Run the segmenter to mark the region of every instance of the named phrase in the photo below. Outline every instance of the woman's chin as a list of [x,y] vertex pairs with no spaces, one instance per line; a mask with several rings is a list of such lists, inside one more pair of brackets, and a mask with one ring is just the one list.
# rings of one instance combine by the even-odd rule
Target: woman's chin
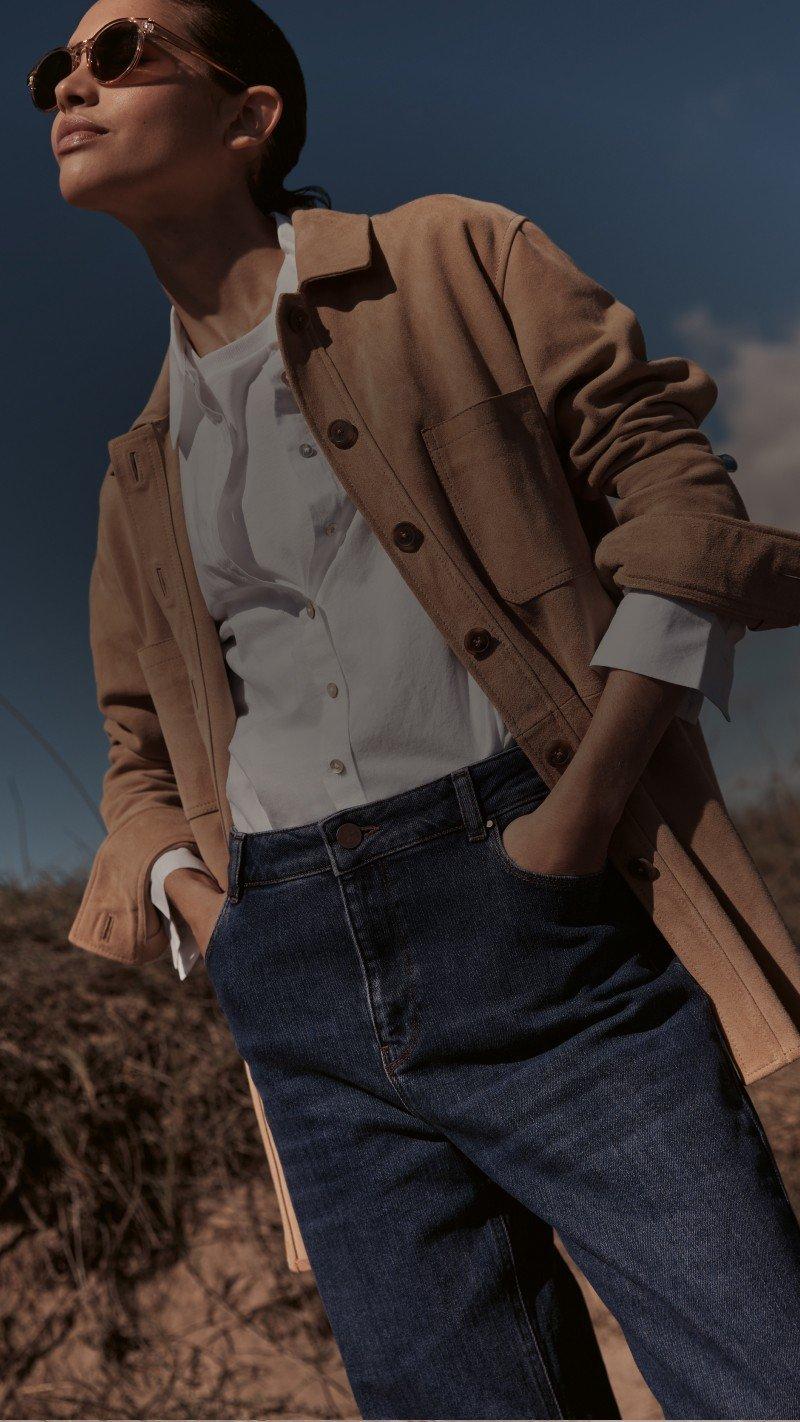
[[76,207],[98,210],[104,209],[110,200],[113,189],[117,185],[110,181],[107,175],[102,176],[98,173],[96,165],[80,161],[82,154],[66,154],[61,160],[59,185],[62,198],[68,203]]

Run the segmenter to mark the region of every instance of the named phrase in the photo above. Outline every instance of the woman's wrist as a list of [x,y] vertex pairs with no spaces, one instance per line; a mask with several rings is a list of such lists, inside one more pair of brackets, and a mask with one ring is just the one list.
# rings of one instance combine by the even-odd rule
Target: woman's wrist
[[591,722],[570,763],[551,792],[567,824],[581,825],[586,833],[610,837],[657,745],[685,698],[686,687],[614,668],[611,672]]
[[170,903],[194,935],[198,943],[202,946],[202,936],[207,926],[210,912],[219,911],[220,903],[225,897],[225,893],[209,873],[190,867],[181,867],[169,872],[164,881],[164,889]]

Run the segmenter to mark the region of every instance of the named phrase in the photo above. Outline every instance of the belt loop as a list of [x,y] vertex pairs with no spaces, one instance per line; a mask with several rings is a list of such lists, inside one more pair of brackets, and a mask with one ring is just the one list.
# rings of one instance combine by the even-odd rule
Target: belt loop
[[231,903],[237,903],[241,895],[241,882],[242,852],[244,837],[244,833],[232,828],[230,833],[228,879],[228,897]]
[[469,766],[464,766],[450,773],[469,840],[474,841],[486,838],[487,832]]

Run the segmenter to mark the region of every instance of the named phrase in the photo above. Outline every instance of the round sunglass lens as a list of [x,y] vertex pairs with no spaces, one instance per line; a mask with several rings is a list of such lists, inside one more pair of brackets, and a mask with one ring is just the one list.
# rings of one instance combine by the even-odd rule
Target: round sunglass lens
[[132,64],[135,58],[138,44],[138,30],[136,25],[126,21],[122,21],[117,24],[110,24],[97,38],[93,47],[92,66],[98,80],[102,82],[116,79],[122,76]]
[[55,91],[57,84],[71,72],[71,58],[67,49],[61,48],[51,52],[40,61],[33,73],[31,81],[31,92],[34,104],[43,111],[54,107],[56,103]]

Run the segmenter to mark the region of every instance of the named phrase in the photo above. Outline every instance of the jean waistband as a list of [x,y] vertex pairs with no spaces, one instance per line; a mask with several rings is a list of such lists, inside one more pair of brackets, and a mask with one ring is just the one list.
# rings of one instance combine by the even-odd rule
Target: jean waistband
[[232,828],[229,835],[228,895],[235,902],[246,887],[323,872],[344,874],[376,858],[399,852],[423,841],[463,828],[471,839],[481,839],[487,834],[486,819],[545,796],[549,788],[516,741],[502,750],[405,791],[339,811],[303,825],[257,832],[245,832]]

